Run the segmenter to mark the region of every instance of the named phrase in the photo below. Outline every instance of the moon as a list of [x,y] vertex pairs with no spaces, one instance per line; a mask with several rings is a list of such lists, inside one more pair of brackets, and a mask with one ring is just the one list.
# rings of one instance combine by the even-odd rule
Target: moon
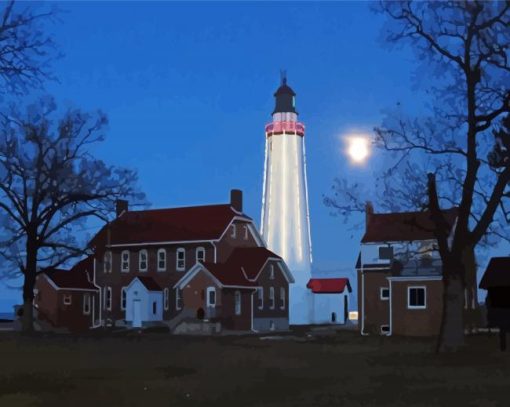
[[360,164],[366,161],[370,153],[369,146],[369,140],[365,137],[358,136],[354,137],[348,137],[347,140],[348,147],[347,148],[347,153],[351,160],[355,163]]

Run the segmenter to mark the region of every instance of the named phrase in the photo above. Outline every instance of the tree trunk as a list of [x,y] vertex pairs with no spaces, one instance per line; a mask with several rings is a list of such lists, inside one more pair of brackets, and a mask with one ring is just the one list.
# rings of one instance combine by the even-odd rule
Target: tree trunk
[[33,316],[33,308],[34,292],[37,269],[37,250],[35,249],[35,245],[30,238],[28,238],[26,248],[27,246],[27,256],[26,267],[24,275],[23,294],[23,305],[22,328],[23,333],[31,333],[34,331]]
[[454,265],[449,262],[443,262],[443,309],[441,325],[436,350],[438,352],[442,352],[455,351],[464,344],[464,323],[463,319],[464,291],[463,266],[458,262]]

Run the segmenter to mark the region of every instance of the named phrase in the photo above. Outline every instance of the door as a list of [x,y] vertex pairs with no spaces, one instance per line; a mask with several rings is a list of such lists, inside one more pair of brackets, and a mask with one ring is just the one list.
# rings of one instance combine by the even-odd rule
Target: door
[[142,326],[141,309],[141,301],[139,300],[134,300],[133,303],[133,327],[138,327],[138,328]]
[[347,323],[349,315],[348,302],[348,298],[346,294],[344,297],[344,323]]

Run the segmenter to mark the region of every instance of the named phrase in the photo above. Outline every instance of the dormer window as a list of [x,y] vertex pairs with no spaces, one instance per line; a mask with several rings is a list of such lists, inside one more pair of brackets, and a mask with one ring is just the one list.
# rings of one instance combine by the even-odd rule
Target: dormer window
[[147,271],[148,265],[148,255],[147,250],[143,249],[139,251],[139,270],[140,272],[144,272]]
[[157,253],[158,264],[157,269],[159,271],[166,271],[166,250],[164,249],[159,249]]
[[233,223],[230,227],[230,237],[232,238],[236,238],[236,225],[234,224]]
[[108,251],[104,253],[103,266],[104,273],[111,273],[112,269],[112,253],[109,251]]
[[128,250],[124,250],[121,254],[121,271],[124,272],[129,272],[129,267],[130,255]]
[[185,249],[183,248],[178,248],[176,252],[176,269],[179,271],[184,271],[185,269]]
[[202,247],[198,247],[196,250],[196,262],[204,262],[205,260],[205,249]]

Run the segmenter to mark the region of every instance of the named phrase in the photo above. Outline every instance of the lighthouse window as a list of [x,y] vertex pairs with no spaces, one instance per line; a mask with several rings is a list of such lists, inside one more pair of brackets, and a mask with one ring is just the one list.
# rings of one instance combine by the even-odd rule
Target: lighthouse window
[[293,95],[292,100],[292,107],[295,107],[295,98]]

